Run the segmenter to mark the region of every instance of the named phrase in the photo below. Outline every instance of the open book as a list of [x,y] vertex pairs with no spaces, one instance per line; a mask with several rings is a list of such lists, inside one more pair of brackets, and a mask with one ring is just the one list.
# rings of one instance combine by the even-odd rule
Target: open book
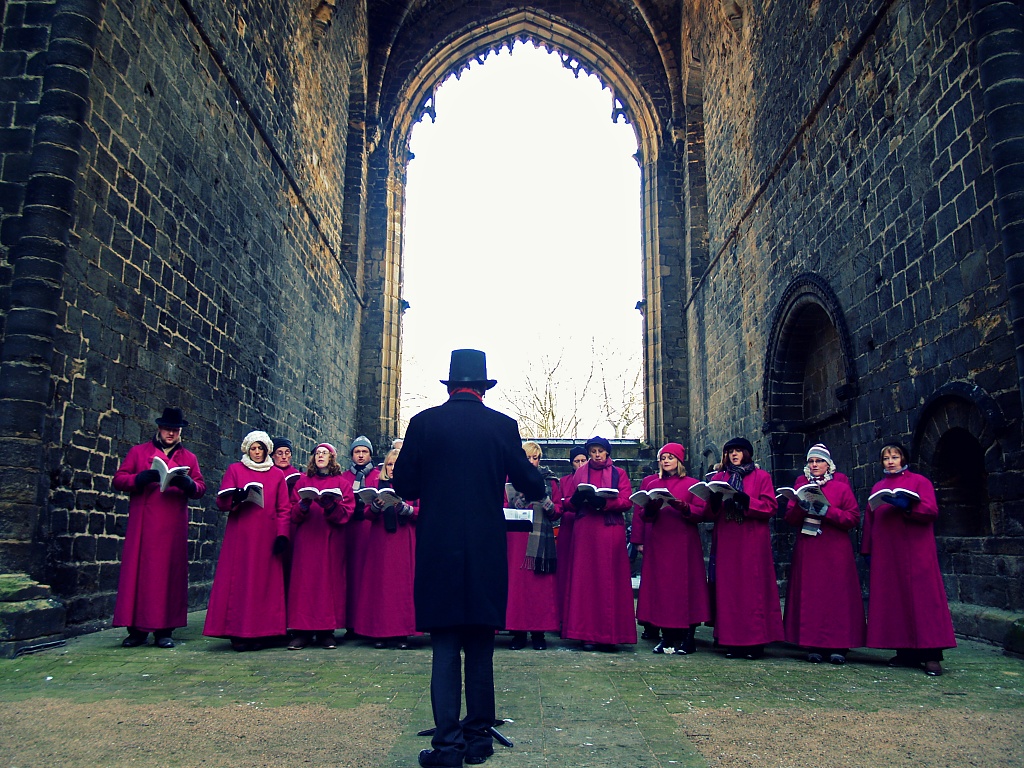
[[154,456],[151,466],[151,470],[156,470],[160,476],[159,484],[160,483],[159,489],[162,493],[167,489],[172,481],[177,477],[189,474],[190,468],[187,466],[181,466],[170,468],[164,460],[158,456]]
[[356,492],[356,496],[366,504],[371,503],[378,498],[385,508],[388,508],[402,503],[402,499],[398,496],[394,490],[390,488],[384,488],[364,487]]
[[306,486],[298,489],[297,494],[300,499],[308,499],[318,501],[332,499],[339,502],[343,497],[343,492],[339,487],[335,487],[320,489],[310,486]]
[[[243,499],[241,503],[253,503],[260,507],[264,507],[264,488],[262,483],[254,481],[243,486],[243,490],[247,491],[247,496]],[[223,489],[218,492],[218,496],[233,494],[238,488],[232,487]]]
[[803,501],[812,503],[817,503],[828,506],[829,502],[819,486],[813,483],[808,483],[796,489],[789,487],[776,488],[776,496],[785,498],[791,501]]
[[718,480],[711,480],[706,482],[697,482],[689,488],[691,493],[707,502],[713,493],[721,493],[725,499],[731,498],[736,492],[734,488],[724,481]]
[[533,516],[534,512],[531,505],[525,509],[503,508],[507,532],[521,532],[528,533],[533,530]]
[[871,510],[875,509],[883,503],[891,504],[893,497],[899,494],[904,494],[910,497],[912,501],[920,501],[920,495],[911,490],[903,488],[894,488],[892,489],[881,489],[870,495],[868,499],[868,503]]
[[630,502],[636,505],[642,506],[651,501],[677,501],[678,499],[669,491],[665,488],[652,488],[647,490],[642,489],[632,494],[629,498]]
[[577,486],[577,490],[586,494],[592,493],[600,498],[613,499],[619,497],[619,490],[615,488],[599,488],[589,483],[581,483]]

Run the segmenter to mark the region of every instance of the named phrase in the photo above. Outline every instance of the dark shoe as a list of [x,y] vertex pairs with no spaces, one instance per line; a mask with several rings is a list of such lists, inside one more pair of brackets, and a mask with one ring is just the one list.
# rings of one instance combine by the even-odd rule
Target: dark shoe
[[445,756],[438,750],[423,749],[419,754],[418,759],[419,765],[425,768],[457,768],[462,765],[462,760],[455,762],[450,758]]
[[645,625],[642,633],[640,639],[645,640],[660,640],[660,629],[650,625]]
[[920,667],[921,663],[905,656],[897,655],[888,660],[887,664],[889,667],[898,668],[902,667],[909,668]]
[[665,640],[661,640],[652,650],[652,653],[657,654],[675,654],[675,648],[671,646],[667,646]]
[[129,648],[137,647],[146,644],[148,637],[148,633],[130,633],[122,642],[122,647]]
[[489,748],[487,751],[479,753],[467,753],[464,760],[466,764],[475,765],[484,763],[488,758],[494,754],[493,748]]
[[534,632],[531,636],[533,649],[538,651],[547,649],[547,645],[544,633],[542,632]]
[[373,647],[376,649],[382,649],[386,648],[386,642],[383,640],[378,640],[373,643]]
[[604,653],[617,653],[618,649],[617,644],[597,644],[597,650]]
[[764,654],[764,650],[763,647],[754,647],[746,650],[744,654],[744,658],[748,660],[757,660],[763,658]]
[[824,660],[822,654],[816,652],[812,652],[807,654],[806,660],[811,663],[820,663]]
[[846,658],[844,654],[838,653],[832,653],[829,658],[830,662],[835,665],[842,665],[846,663]]
[[508,647],[511,650],[520,650],[526,647],[527,641],[527,636],[526,632],[515,632]]
[[327,633],[319,638],[319,643],[322,648],[327,649],[335,649],[337,645],[336,639],[333,633]]
[[940,676],[943,674],[943,670],[939,661],[927,661],[924,665],[925,674],[931,676]]
[[287,650],[301,650],[307,647],[311,638],[305,634],[296,634],[292,639],[287,646]]
[[584,642],[581,647],[581,650],[588,652],[592,652],[597,650],[597,647],[595,643]]
[[170,636],[162,636],[156,640],[156,646],[160,648],[169,649],[175,647],[175,643]]
[[727,649],[725,654],[725,658],[729,659],[733,659],[738,658],[742,655],[739,649],[732,647]]
[[681,645],[677,647],[676,654],[690,654],[695,653],[696,649],[695,638],[695,629],[690,629],[686,634]]

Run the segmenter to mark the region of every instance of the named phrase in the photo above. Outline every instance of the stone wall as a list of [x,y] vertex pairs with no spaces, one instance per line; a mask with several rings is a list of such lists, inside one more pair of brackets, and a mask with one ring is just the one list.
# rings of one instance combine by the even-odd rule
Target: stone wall
[[[190,512],[190,574],[194,606],[202,605],[211,580],[224,520],[212,501],[225,467],[240,456],[240,439],[252,428],[293,438],[298,463],[320,438],[343,444],[353,437],[361,298],[350,268],[342,263],[342,211],[351,67],[358,77],[366,21],[354,7],[322,36],[310,19],[308,3],[296,0],[283,8],[258,2],[193,6],[169,2],[106,3],[92,67],[75,220],[71,230],[53,367],[54,398],[45,440],[50,489],[36,535],[47,547],[44,570],[35,574],[67,602],[69,625],[101,620],[111,614],[126,523],[127,499],[111,490],[111,477],[128,447],[152,437],[155,418],[166,404],[183,407],[190,423],[182,438],[197,455],[210,491]],[[18,166],[9,151],[4,167]]]
[[[879,475],[876,455],[883,437],[895,436],[914,446],[929,417],[924,403],[947,382],[961,382],[992,402],[1005,428],[990,431],[982,448],[990,451],[989,471],[1006,487],[1008,474],[1020,478],[1020,405],[990,158],[969,3],[918,2],[774,4],[746,8],[737,31],[712,9],[692,21],[703,65],[710,267],[690,306],[693,431],[696,446],[720,444],[734,433],[749,436],[778,482],[790,482],[795,465],[778,461],[779,445],[794,436],[800,449],[827,434],[862,502]],[[853,376],[852,386],[836,390],[842,401],[831,424],[772,425],[772,403],[766,402],[777,366],[770,356],[773,330],[787,319],[779,316],[788,288],[809,274],[837,304],[819,317],[847,333],[845,349],[833,341],[816,349],[839,357]],[[995,581],[1024,575],[1024,511],[1012,495],[997,491],[1004,541],[999,547],[999,562],[979,554],[969,577],[951,566],[981,548],[950,542],[946,584],[954,600],[971,579],[988,572]],[[807,343],[825,342],[837,329],[824,326]],[[810,361],[806,382],[826,371]],[[991,594],[1007,597],[993,582]]]

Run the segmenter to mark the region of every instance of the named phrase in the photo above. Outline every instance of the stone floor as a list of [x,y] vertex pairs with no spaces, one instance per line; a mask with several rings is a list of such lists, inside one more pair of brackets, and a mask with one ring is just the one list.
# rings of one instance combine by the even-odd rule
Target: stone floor
[[[120,648],[124,630],[108,630],[69,640],[66,646],[0,662],[0,736],[0,766],[57,765],[415,765],[415,754],[430,743],[416,732],[432,725],[428,688],[430,652],[427,638],[414,638],[410,650],[378,650],[363,641],[345,642],[334,650],[287,651],[283,644],[254,653],[233,653],[226,641],[201,636],[204,613],[194,613],[187,628],[177,631],[175,649]],[[616,653],[583,652],[576,643],[551,638],[548,651],[507,650],[508,636],[499,636],[495,659],[498,713],[509,721],[500,729],[516,746],[499,750],[488,766],[719,766],[701,745],[699,715],[716,712],[896,712],[913,715],[936,710],[1024,715],[1024,662],[990,646],[965,641],[946,655],[946,675],[933,679],[916,670],[888,668],[886,651],[854,651],[847,666],[809,665],[795,647],[772,645],[763,661],[729,660],[711,646],[710,629],[698,630],[698,653],[688,656],[652,655],[649,641],[623,647]],[[234,758],[238,743],[261,735],[265,742]],[[244,713],[240,726],[220,724],[217,714]],[[836,740],[833,759],[838,766],[848,745]],[[1000,765],[1024,765],[1020,752]]]

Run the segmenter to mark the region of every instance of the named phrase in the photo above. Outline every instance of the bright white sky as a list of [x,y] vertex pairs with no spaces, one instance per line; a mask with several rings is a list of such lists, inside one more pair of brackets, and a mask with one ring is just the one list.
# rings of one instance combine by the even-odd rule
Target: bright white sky
[[[486,400],[490,406],[510,413],[501,396],[520,387],[531,360],[563,358],[565,397],[572,398],[591,362],[591,337],[596,337],[599,354],[609,359],[620,378],[641,368],[641,315],[634,307],[641,298],[640,172],[634,156],[638,145],[631,125],[611,123],[612,97],[595,76],[575,78],[555,54],[519,43],[511,54],[505,50],[444,83],[436,94],[436,124],[428,118],[413,129],[407,182],[404,293],[410,307],[403,317],[403,422],[420,410],[442,402],[446,394],[437,380],[447,377],[451,349],[469,347],[486,351],[489,376],[499,381]],[[609,425],[599,423],[596,406],[582,431],[612,436]],[[642,427],[635,427],[629,436],[640,436]]]

